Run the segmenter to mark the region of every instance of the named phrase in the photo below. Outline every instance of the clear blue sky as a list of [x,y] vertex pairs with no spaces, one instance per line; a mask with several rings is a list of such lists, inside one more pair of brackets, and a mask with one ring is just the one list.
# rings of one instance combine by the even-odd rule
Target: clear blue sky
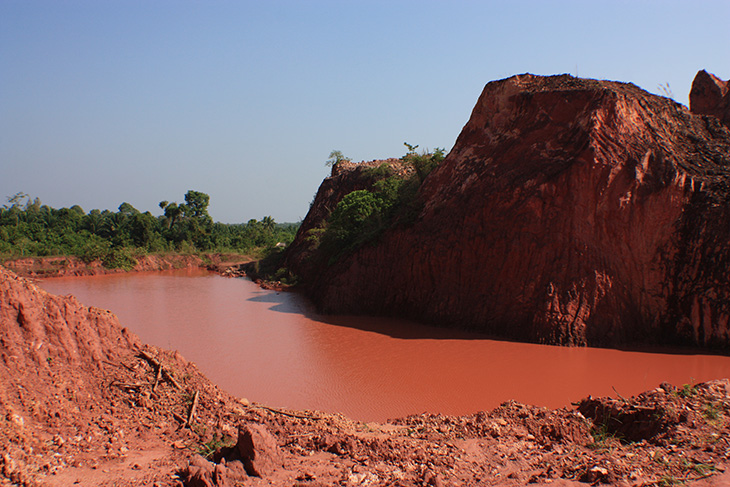
[[158,215],[160,200],[181,201],[188,188],[206,192],[211,196],[210,213],[216,221],[235,223],[270,215],[280,222],[300,220],[328,169],[323,165],[331,150],[338,149],[355,161],[404,155],[403,142],[450,149],[487,81],[522,73],[560,74],[633,82],[648,91],[659,92],[658,85],[669,83],[676,100],[685,104],[694,74],[704,68],[726,80],[730,75],[729,37],[730,1],[403,1],[303,1],[0,0],[0,204],[20,190],[55,208],[80,204],[86,212],[94,208],[115,210],[123,201]]

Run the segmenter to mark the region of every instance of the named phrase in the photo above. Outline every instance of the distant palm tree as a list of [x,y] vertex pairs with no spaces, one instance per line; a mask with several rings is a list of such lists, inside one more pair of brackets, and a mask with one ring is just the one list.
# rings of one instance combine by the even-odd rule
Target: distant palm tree
[[261,222],[265,231],[270,232],[272,232],[275,226],[275,222],[273,218],[270,216],[264,216]]

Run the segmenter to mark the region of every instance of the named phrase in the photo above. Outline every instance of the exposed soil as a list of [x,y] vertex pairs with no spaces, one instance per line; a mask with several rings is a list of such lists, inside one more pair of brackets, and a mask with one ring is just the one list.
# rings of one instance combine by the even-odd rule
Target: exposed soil
[[[75,256],[54,256],[52,257],[31,257],[7,261],[3,265],[24,277],[48,277],[97,275],[127,272],[123,269],[111,269],[104,266],[101,261],[97,260],[87,263]],[[223,254],[217,253],[207,254],[203,256],[195,255],[173,254],[153,254],[136,257],[137,263],[132,271],[155,271],[190,268],[206,268],[225,275],[227,269],[252,260],[252,258],[236,254]]]
[[492,411],[457,417],[428,414],[412,416],[380,424],[355,422],[342,416],[318,412],[277,410],[229,395],[213,384],[179,354],[143,344],[107,311],[82,306],[72,297],[56,297],[0,266],[0,485],[160,485],[363,485],[521,485],[547,483],[560,486],[602,484],[634,486],[665,485],[730,485],[730,390],[728,379],[678,388],[666,384],[634,398],[588,398],[571,408],[552,410],[509,402]]

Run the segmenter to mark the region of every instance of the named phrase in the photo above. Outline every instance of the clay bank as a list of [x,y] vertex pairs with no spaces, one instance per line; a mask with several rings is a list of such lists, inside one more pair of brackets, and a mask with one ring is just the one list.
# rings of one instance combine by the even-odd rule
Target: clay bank
[[[696,114],[671,99],[655,96],[631,84],[573,78],[567,75],[543,77],[526,74],[487,84],[450,154],[425,179],[407,208],[399,209],[374,238],[334,256],[318,243],[318,236],[331,225],[330,216],[346,196],[356,190],[381,191],[373,165],[341,164],[323,184],[287,255],[286,266],[304,282],[306,290],[321,311],[329,313],[376,314],[406,317],[443,326],[466,328],[514,339],[565,345],[610,345],[644,343],[679,343],[722,348],[730,347],[730,243],[730,131],[717,117],[727,104],[727,84],[701,71],[695,82],[693,102],[702,114]],[[403,173],[400,163],[385,162],[390,174]]]

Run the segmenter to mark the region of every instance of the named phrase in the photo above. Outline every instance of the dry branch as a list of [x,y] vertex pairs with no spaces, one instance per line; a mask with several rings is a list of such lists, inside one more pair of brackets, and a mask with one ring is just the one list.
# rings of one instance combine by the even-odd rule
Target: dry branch
[[176,388],[179,389],[183,389],[180,385],[174,378],[168,370],[164,368],[160,362],[145,351],[139,350],[139,356],[149,362],[154,367],[158,370],[158,375],[161,371],[162,376]]
[[146,384],[136,383],[123,383],[114,381],[109,385],[114,385],[122,389],[139,389],[143,388]]
[[190,427],[194,419],[199,397],[199,393],[197,390],[194,395],[192,403],[189,412],[186,424],[186,426]]
[[612,386],[612,388],[617,395],[623,402],[628,403],[629,401],[625,398],[618,392],[614,386]]
[[307,419],[318,420],[322,418],[316,416],[306,415],[300,415],[288,412],[274,408],[266,406],[261,405],[251,406],[256,407],[262,409],[278,414],[294,418],[303,419]]
[[162,366],[157,367],[157,371],[154,383],[152,387],[152,392],[155,392],[155,390],[158,384],[162,374],[162,370],[163,370]]

